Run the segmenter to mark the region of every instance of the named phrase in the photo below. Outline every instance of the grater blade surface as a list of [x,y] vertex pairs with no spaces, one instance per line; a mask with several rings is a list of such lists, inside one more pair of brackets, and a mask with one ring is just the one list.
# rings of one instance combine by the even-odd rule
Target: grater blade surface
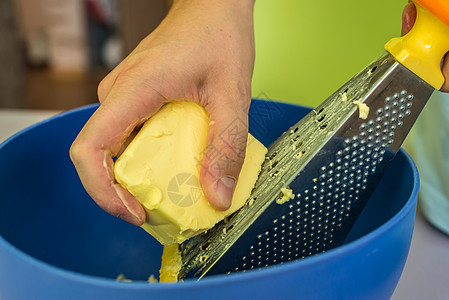
[[[324,252],[342,244],[379,181],[389,163],[394,157],[434,89],[399,63],[390,54],[385,53],[349,81],[269,146],[267,156],[254,189],[245,206],[207,232],[192,238],[180,245],[183,264],[179,278],[201,277],[209,275],[251,270],[299,259]],[[284,187],[292,190],[294,198],[283,204],[277,204],[283,195]],[[361,118],[364,105],[369,106],[369,113],[366,119]]]

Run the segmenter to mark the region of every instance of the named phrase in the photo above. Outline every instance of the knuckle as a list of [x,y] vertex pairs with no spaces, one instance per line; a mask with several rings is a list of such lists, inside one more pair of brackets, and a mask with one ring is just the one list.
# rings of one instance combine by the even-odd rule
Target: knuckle
[[217,175],[213,177],[220,177],[227,174],[236,176],[239,172],[244,160],[245,156],[245,148],[239,147],[235,147],[228,145],[223,145],[220,147],[210,147],[206,154],[207,158],[207,171],[211,173]]
[[82,162],[86,152],[87,152],[87,148],[82,141],[76,140],[75,140],[71,146],[69,152],[70,157],[72,161],[75,165],[79,165]]
[[97,88],[97,95],[100,102],[103,102],[107,96],[109,92],[109,86],[107,85],[108,77],[104,77],[106,78],[102,79]]

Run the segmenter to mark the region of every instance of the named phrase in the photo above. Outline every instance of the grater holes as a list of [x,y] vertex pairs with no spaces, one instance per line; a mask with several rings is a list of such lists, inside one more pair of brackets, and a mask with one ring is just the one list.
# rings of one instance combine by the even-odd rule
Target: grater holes
[[398,101],[394,101],[393,103],[392,101],[392,108],[394,109],[398,108],[399,104],[399,102]]
[[324,110],[324,106],[323,108],[322,106],[318,112],[314,111],[315,115],[317,116],[321,114]]
[[207,250],[210,245],[210,241],[207,241],[200,246],[200,250],[204,251]]
[[[343,227],[346,219],[350,217],[350,213],[354,204],[359,201],[367,187],[369,177],[377,171],[377,167],[384,160],[385,149],[393,144],[396,130],[402,125],[404,120],[411,112],[413,96],[402,91],[385,98],[385,106],[377,109],[371,120],[367,120],[359,126],[359,131],[355,136],[345,139],[342,148],[337,151],[333,161],[323,164],[319,169],[319,173],[316,178],[311,179],[313,182],[308,190],[302,191],[295,202],[290,205],[288,210],[283,218],[273,221],[273,227],[266,233],[270,235],[256,241],[254,250],[257,255],[247,257],[245,270],[250,266],[257,268],[276,263],[281,263],[322,252],[333,243],[339,229]],[[254,262],[250,265],[248,261],[250,257],[254,257]],[[319,112],[316,120],[324,115]],[[325,127],[324,118],[320,125]],[[297,143],[298,149],[301,143]]]
[[276,151],[271,155],[270,155],[268,159],[271,160],[272,160],[276,157],[277,153],[277,151]]
[[326,115],[324,114],[322,115],[317,117],[316,120],[319,122],[321,122],[325,119]]
[[367,128],[367,124],[366,123],[362,123],[360,126],[359,130],[362,131],[363,131]]
[[233,229],[234,225],[230,225],[223,230],[225,231],[223,232],[228,233]]
[[274,172],[270,173],[271,178],[272,177],[275,177],[279,175],[280,171],[281,170],[275,170]]
[[391,114],[393,117],[397,117],[399,120],[403,118],[403,114],[402,113],[400,114],[399,115],[397,110],[393,110]]
[[299,140],[300,136],[300,134],[297,135],[293,138],[290,140],[293,142],[295,142]]

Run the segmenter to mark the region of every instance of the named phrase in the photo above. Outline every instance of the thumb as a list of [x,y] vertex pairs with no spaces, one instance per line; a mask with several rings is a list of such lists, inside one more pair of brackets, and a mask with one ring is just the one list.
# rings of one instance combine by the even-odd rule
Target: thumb
[[207,109],[210,116],[210,122],[207,140],[207,147],[204,153],[200,170],[200,182],[206,197],[211,205],[218,210],[226,210],[231,206],[232,198],[245,156],[246,145],[248,133],[248,108],[236,109],[234,105],[230,105],[228,101],[214,101]]

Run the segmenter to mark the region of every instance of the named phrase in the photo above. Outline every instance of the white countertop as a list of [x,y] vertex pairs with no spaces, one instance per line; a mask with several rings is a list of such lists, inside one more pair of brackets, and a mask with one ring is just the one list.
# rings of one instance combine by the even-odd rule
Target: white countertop
[[[415,225],[411,247],[408,259],[403,273],[396,290],[392,298],[394,300],[412,300],[419,299],[444,300],[449,299],[449,236],[442,233],[427,223],[419,211],[416,217]],[[1,142],[18,131],[32,124],[49,117],[58,113],[57,111],[15,110],[0,109],[0,142]]]

